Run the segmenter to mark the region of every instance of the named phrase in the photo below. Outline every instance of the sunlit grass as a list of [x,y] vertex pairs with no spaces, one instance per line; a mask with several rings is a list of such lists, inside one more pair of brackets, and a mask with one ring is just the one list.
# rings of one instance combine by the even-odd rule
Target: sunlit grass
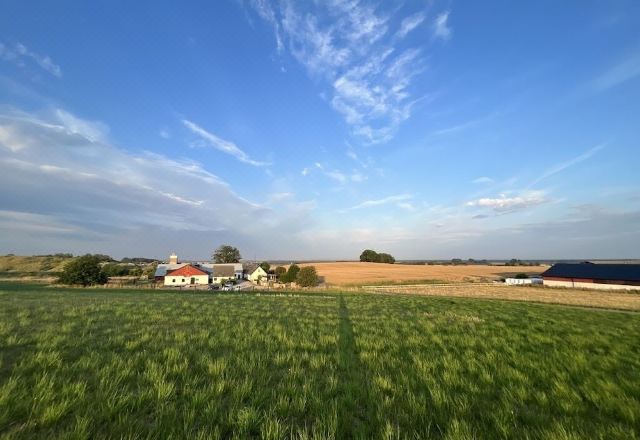
[[0,284],[0,436],[7,438],[318,438],[638,438],[640,430],[640,316],[634,313],[582,310],[555,306],[460,299],[363,295],[293,295],[289,296],[50,289]]

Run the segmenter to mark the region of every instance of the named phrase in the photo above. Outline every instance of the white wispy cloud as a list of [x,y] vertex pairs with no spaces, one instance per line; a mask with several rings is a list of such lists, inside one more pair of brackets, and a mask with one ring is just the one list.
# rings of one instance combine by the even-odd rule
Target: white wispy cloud
[[640,51],[636,51],[601,74],[591,82],[593,88],[597,91],[603,91],[619,85],[626,82],[634,79],[640,76]]
[[396,204],[399,208],[412,212],[416,210],[415,206],[412,204],[408,202],[400,202]]
[[351,181],[359,183],[366,181],[369,178],[366,175],[356,170],[355,170],[351,173],[350,177]]
[[494,180],[492,178],[484,176],[482,176],[472,180],[472,183],[477,184],[489,184],[494,182]]
[[347,176],[343,173],[337,170],[327,169],[325,166],[318,162],[314,163],[314,167],[327,177],[339,183],[343,184],[347,182]]
[[404,38],[405,36],[424,22],[426,16],[423,12],[419,12],[403,19],[401,23],[400,29],[398,30],[396,35],[400,38]]
[[409,194],[400,194],[396,195],[390,196],[380,199],[367,200],[360,203],[347,209],[348,210],[354,210],[373,207],[399,202],[402,202],[413,199],[413,196]]
[[548,202],[548,200],[543,191],[530,191],[514,197],[508,197],[503,194],[496,198],[482,198],[467,202],[466,205],[470,207],[474,207],[487,208],[497,212],[501,213],[524,209],[539,205]]
[[253,8],[258,14],[261,18],[273,26],[278,50],[280,53],[283,49],[284,45],[282,39],[280,25],[275,12],[268,0],[251,0],[251,4]]
[[585,152],[571,159],[564,162],[559,163],[552,166],[545,171],[533,181],[529,184],[527,188],[530,188],[536,185],[543,180],[561,172],[566,169],[586,160],[590,158],[595,154],[602,149],[606,147],[607,143],[603,143],[595,146],[591,148]]
[[340,184],[345,184],[349,182],[361,183],[367,180],[368,176],[355,168],[351,173],[330,168],[318,162],[315,162],[312,167],[305,167],[301,172],[302,176],[307,176],[312,173],[313,168],[326,177]]
[[304,5],[313,6],[310,11],[300,12],[300,4],[285,0],[279,3],[263,1],[250,3],[257,14],[274,27],[279,47],[284,43],[294,58],[304,66],[313,76],[324,79],[330,88],[330,103],[351,128],[353,134],[369,144],[381,143],[391,139],[401,123],[410,117],[413,107],[419,99],[412,98],[411,84],[413,77],[424,69],[424,60],[420,50],[413,48],[401,49],[395,46],[400,36],[404,36],[426,19],[422,11],[403,19],[398,33],[389,32],[390,14],[385,14],[376,7],[357,1],[337,0]]
[[434,33],[435,37],[440,38],[444,40],[451,38],[452,33],[452,29],[448,25],[448,19],[451,11],[447,11],[438,15],[435,21],[434,26]]
[[221,151],[234,157],[240,161],[255,166],[267,166],[269,163],[251,159],[247,153],[246,153],[235,144],[233,142],[225,140],[206,130],[191,121],[185,119],[181,121],[187,128],[205,141],[211,146]]
[[33,62],[41,68],[56,77],[61,78],[62,76],[62,69],[47,55],[42,55],[30,50],[22,43],[18,42],[11,46],[0,43],[0,59],[13,63],[21,67],[25,67],[25,60],[29,60]]
[[[59,109],[51,109],[37,113],[0,109],[0,186],[13,189],[0,193],[0,246],[4,249],[35,249],[52,248],[94,250],[96,245],[103,250],[116,249],[120,252],[138,252],[142,245],[145,252],[165,254],[165,246],[180,244],[183,238],[204,257],[216,241],[227,240],[268,248],[267,240],[279,235],[281,230],[300,231],[309,222],[308,214],[314,207],[311,202],[297,203],[292,195],[281,191],[271,197],[258,196],[260,203],[254,203],[237,194],[230,185],[195,161],[168,157],[150,152],[132,153],[117,147],[88,127],[105,126],[92,121],[85,121],[69,112]],[[278,203],[278,209],[274,209],[271,203]]]

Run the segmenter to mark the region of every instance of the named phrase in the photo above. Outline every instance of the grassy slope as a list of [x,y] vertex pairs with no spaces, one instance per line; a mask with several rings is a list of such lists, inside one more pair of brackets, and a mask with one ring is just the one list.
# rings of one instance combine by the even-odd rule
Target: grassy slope
[[55,273],[62,271],[64,266],[71,258],[56,256],[23,256],[5,255],[0,257],[0,276],[30,274],[43,274],[49,272]]
[[48,289],[0,283],[0,436],[19,438],[180,437],[349,438],[443,437],[450,438],[638,438],[640,434],[640,344],[636,344],[640,328],[640,314],[584,310],[552,306],[464,299],[359,295],[311,296],[228,295]]

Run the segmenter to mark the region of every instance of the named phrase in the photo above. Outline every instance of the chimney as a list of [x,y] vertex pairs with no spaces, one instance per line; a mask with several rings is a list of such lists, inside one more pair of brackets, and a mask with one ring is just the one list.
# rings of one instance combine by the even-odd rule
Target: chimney
[[172,253],[169,258],[169,264],[178,264],[178,258],[176,254],[174,253]]

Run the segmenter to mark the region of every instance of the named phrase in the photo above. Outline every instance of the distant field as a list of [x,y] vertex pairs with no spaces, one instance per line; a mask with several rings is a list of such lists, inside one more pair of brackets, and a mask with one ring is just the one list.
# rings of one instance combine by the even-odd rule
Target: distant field
[[116,290],[64,289],[0,283],[0,438],[238,438],[259,437],[267,439],[422,438],[466,439],[470,438],[627,439],[640,437],[640,352],[637,341],[640,330],[640,314],[513,302],[399,295],[301,294],[277,295],[189,293]]
[[325,263],[312,263],[317,269],[319,275],[324,278],[326,283],[333,285],[361,285],[381,283],[431,280],[451,282],[472,281],[482,281],[498,279],[506,274],[515,274],[519,273],[538,274],[546,270],[547,266],[522,266],[454,265],[416,265],[349,262],[335,262]]

